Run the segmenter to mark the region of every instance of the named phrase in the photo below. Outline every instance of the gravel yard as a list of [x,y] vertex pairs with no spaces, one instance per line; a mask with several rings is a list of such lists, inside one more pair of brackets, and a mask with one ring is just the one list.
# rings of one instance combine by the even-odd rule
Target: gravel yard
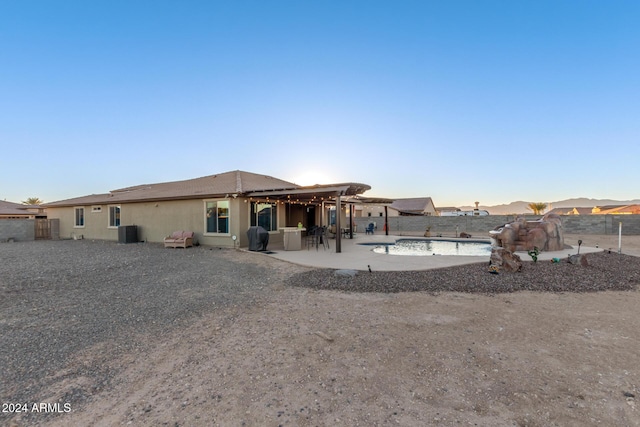
[[[34,397],[46,398],[41,392],[67,375],[90,378],[91,387],[73,387],[57,398],[75,406],[106,387],[114,386],[111,382],[119,367],[109,363],[123,355],[141,353],[147,336],[161,337],[177,328],[183,328],[204,314],[232,305],[248,305],[254,303],[269,286],[281,280],[275,270],[243,261],[249,254],[228,250],[197,248],[171,250],[150,244],[122,244],[81,240],[77,241],[42,241],[4,244],[0,245],[0,332],[3,344],[0,348],[0,394],[3,402],[34,402]],[[104,349],[104,359],[70,372],[64,370],[69,360],[81,353],[96,346]]]
[[640,258],[632,256],[606,252],[600,252],[585,255],[589,266],[583,267],[568,263],[566,257],[558,263],[538,261],[537,263],[525,262],[521,271],[516,273],[503,272],[499,274],[488,274],[488,264],[480,263],[422,271],[402,271],[360,272],[353,277],[336,275],[333,270],[318,269],[311,272],[302,272],[294,275],[286,282],[290,285],[318,289],[337,290],[353,292],[409,292],[413,291],[482,293],[489,294],[522,291],[553,292],[588,292],[612,290],[632,290],[640,283]]
[[[0,425],[98,425],[187,426],[197,425],[492,425],[497,426],[640,425],[636,400],[640,392],[637,307],[640,302],[640,258],[603,252],[587,255],[589,266],[526,262],[522,273],[489,274],[485,263],[418,272],[361,272],[353,278],[336,277],[332,270],[303,268],[261,254],[207,248],[165,249],[160,245],[85,241],[0,243],[0,397],[7,410],[0,414]],[[46,402],[61,405],[45,413],[31,410],[31,405]],[[17,412],[16,405],[27,404],[29,410]]]

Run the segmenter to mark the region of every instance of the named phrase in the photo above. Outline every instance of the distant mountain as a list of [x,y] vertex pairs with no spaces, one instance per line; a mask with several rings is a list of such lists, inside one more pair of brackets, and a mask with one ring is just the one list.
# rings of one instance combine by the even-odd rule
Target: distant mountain
[[[545,212],[555,208],[574,207],[590,207],[612,205],[621,205],[640,204],[640,199],[624,201],[605,199],[577,198],[573,198],[559,201],[552,202]],[[480,205],[479,209],[487,210],[490,214],[495,215],[522,214],[532,214],[532,212],[527,206],[532,202],[519,201],[493,206],[484,206]],[[476,206],[462,206],[460,210],[472,210]]]

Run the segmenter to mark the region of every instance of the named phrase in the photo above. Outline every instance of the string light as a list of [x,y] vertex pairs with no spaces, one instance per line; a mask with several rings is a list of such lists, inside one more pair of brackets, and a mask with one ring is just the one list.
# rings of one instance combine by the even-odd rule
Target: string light
[[[260,204],[284,205],[311,206],[315,207],[324,206],[327,202],[329,206],[333,205],[333,201],[331,197],[324,198],[324,196],[312,195],[310,199],[305,199],[295,198],[294,200],[290,194],[284,198],[284,194],[282,199],[276,197],[276,199],[272,199],[271,196],[265,196],[262,198],[252,196],[243,198],[244,203],[248,203],[248,202]],[[341,207],[341,211],[348,211],[349,209],[344,203]],[[344,201],[349,205],[348,204],[348,200]],[[328,209],[332,209],[331,207],[327,207]]]

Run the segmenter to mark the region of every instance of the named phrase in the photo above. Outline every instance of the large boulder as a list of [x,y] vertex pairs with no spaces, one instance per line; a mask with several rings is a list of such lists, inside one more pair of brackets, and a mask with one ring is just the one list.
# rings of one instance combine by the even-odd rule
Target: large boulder
[[504,248],[500,247],[493,247],[490,258],[490,263],[492,267],[497,267],[497,269],[501,271],[512,272],[517,272],[521,270],[523,264],[521,258],[516,254]]
[[564,242],[562,226],[562,222],[560,216],[550,213],[535,221],[528,221],[521,217],[510,223],[497,227],[489,232],[489,236],[494,240],[495,244],[512,252],[521,251],[530,251],[537,247],[541,251],[559,251],[564,249]]

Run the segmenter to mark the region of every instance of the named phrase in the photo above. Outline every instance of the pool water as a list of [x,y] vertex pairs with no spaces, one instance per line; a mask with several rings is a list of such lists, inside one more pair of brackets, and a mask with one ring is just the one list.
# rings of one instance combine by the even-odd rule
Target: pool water
[[492,247],[490,243],[481,241],[456,241],[436,240],[414,239],[399,239],[395,244],[363,243],[365,245],[375,246],[373,252],[382,254],[418,256],[435,255],[474,256],[490,256]]

